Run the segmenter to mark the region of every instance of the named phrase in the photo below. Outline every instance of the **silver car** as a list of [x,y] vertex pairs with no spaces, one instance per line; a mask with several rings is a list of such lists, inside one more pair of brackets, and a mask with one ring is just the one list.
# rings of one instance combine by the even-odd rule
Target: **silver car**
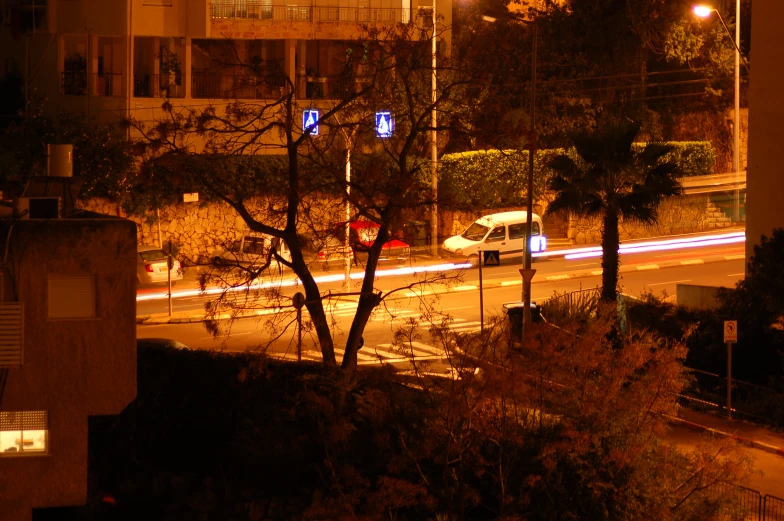
[[[139,285],[144,285],[160,283],[166,283],[168,280],[168,275],[167,254],[157,246],[149,245],[141,245],[137,247],[137,278]],[[173,282],[183,279],[183,270],[179,261],[173,258],[173,263],[171,271],[171,279]]]

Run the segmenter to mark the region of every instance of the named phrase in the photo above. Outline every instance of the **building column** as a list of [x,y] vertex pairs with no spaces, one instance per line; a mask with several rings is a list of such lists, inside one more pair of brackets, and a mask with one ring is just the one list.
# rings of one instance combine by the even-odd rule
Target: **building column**
[[296,48],[297,40],[291,39],[285,39],[284,64],[284,72],[294,86],[296,93]]
[[298,40],[297,57],[297,74],[301,79],[297,85],[297,94],[299,98],[305,99],[307,95],[306,89],[307,85],[306,74],[307,40]]
[[95,34],[89,34],[88,39],[88,50],[89,60],[87,65],[88,83],[88,96],[93,96],[98,95],[99,90],[97,84],[98,79],[97,75],[98,71],[98,64],[100,51],[98,41],[98,36]]
[[182,78],[184,90],[184,98],[191,98],[192,92],[192,38],[186,35],[185,39]]
[[153,64],[150,85],[150,92],[152,97],[160,97],[160,86],[161,84],[160,71],[161,53],[160,38],[158,37],[152,37],[150,43],[152,50]]

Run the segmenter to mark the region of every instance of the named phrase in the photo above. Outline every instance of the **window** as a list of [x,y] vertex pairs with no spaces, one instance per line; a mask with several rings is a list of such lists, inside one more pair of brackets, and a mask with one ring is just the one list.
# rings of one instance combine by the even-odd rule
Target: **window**
[[63,319],[96,318],[96,296],[95,277],[91,275],[70,275],[48,274],[48,319]]
[[485,242],[490,242],[501,241],[505,239],[506,235],[505,226],[498,226],[493,229],[490,233],[485,240]]
[[519,224],[514,224],[509,226],[509,240],[520,239],[525,239],[525,230],[526,226],[523,222]]
[[[526,224],[524,223],[509,225],[509,239],[525,239],[525,234]],[[538,222],[532,222],[532,236],[540,235],[540,227]]]
[[465,231],[463,232],[462,237],[473,241],[481,241],[489,229],[489,227],[480,224],[475,222]]
[[48,453],[48,411],[26,411],[6,412],[0,412],[0,456],[24,454],[39,455]]

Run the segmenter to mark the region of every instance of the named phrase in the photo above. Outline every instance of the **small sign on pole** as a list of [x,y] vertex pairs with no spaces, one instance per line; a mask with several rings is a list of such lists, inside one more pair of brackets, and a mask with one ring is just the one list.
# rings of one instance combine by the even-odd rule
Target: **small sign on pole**
[[519,271],[525,283],[526,282],[527,283],[531,281],[537,270],[535,269],[519,269]]
[[732,320],[730,321],[724,321],[724,329],[723,327],[724,335],[724,343],[737,343],[737,320]]
[[483,264],[486,266],[500,266],[500,250],[486,250],[481,252],[483,256]]
[[723,334],[724,332],[724,341],[727,345],[727,410],[728,420],[732,419],[731,397],[732,385],[732,375],[731,371],[732,367],[732,344],[737,342],[738,335],[737,322],[735,319],[730,321],[724,321]]
[[183,202],[187,203],[188,202],[198,202],[199,200],[199,196],[198,192],[193,192],[195,193],[184,193],[183,196]]

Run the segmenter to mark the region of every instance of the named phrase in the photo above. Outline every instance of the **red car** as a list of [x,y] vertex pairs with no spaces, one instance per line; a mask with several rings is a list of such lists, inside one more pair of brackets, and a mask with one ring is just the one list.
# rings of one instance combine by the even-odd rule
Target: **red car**
[[[342,259],[348,255],[353,256],[356,263],[358,256],[368,251],[378,235],[380,225],[370,221],[359,220],[349,223],[350,231],[349,246],[346,250],[345,241],[345,222],[336,224],[332,227],[323,247],[318,251],[318,259],[324,262],[335,259]],[[398,239],[390,238],[383,246],[380,261],[396,260],[400,261],[407,260],[410,256],[410,245]]]

